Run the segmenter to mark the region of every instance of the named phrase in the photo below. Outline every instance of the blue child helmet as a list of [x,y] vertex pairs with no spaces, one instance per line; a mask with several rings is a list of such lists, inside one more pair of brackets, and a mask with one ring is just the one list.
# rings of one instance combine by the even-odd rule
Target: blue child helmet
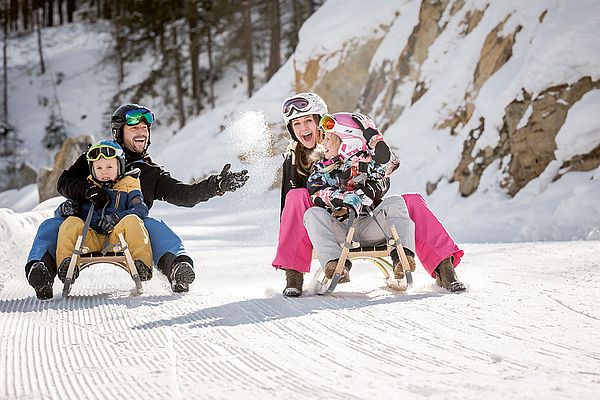
[[118,177],[121,177],[124,173],[126,164],[124,151],[120,145],[114,141],[110,140],[102,140],[90,146],[86,154],[89,170],[93,177],[96,178],[92,165],[94,161],[96,161],[100,158],[110,159],[117,158],[119,167],[118,173]]

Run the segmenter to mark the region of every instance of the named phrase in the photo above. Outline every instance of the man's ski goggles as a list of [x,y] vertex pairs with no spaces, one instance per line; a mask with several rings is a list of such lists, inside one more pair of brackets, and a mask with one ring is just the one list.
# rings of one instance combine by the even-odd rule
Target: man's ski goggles
[[330,133],[344,134],[348,134],[352,137],[356,137],[363,138],[363,132],[359,129],[343,125],[336,120],[333,115],[329,114],[325,114],[319,121],[319,127],[322,131]]
[[88,151],[86,157],[89,162],[98,161],[101,157],[107,159],[111,159],[123,156],[124,153],[122,149],[118,149],[111,146],[103,145],[96,146],[92,146]]
[[283,104],[283,114],[289,117],[294,109],[299,113],[308,109],[310,104],[308,100],[304,98],[300,97],[290,99]]
[[140,123],[143,118],[145,120],[146,124],[150,125],[154,123],[154,116],[152,112],[148,110],[144,109],[138,109],[134,110],[131,110],[125,113],[125,123],[130,126],[136,125]]

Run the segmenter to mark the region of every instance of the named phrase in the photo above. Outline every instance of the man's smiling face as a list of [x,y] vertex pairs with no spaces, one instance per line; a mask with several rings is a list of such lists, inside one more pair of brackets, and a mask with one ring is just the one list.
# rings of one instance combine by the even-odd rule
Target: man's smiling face
[[138,124],[133,126],[125,125],[123,127],[123,145],[132,152],[140,154],[144,152],[147,144],[149,135],[148,128],[145,122],[143,120]]

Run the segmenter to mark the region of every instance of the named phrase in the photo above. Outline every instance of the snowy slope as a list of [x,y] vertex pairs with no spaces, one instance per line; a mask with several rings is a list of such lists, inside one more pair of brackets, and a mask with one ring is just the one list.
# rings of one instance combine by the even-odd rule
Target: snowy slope
[[[52,208],[25,214],[0,214],[3,254],[18,253],[0,264],[0,399],[40,399],[173,398],[228,399],[241,396],[248,399],[283,398],[322,399],[397,399],[403,396],[418,399],[595,399],[600,388],[598,372],[600,365],[600,314],[594,300],[599,289],[600,241],[465,245],[466,255],[458,270],[469,291],[456,296],[434,286],[431,278],[418,265],[414,288],[404,295],[385,290],[379,271],[365,262],[355,262],[351,283],[340,285],[332,297],[308,295],[295,300],[281,297],[285,274],[270,267],[273,256],[277,198],[244,195],[240,192],[189,210],[160,205],[152,212],[168,221],[183,240],[197,264],[198,278],[188,295],[171,294],[165,277],[157,272],[142,296],[134,297],[128,292],[134,285],[124,272],[111,266],[98,266],[83,271],[67,301],[60,298],[60,284],[55,284],[55,299],[39,303],[22,275],[22,252],[40,216]],[[231,214],[231,207],[239,207],[244,200],[255,208]]]

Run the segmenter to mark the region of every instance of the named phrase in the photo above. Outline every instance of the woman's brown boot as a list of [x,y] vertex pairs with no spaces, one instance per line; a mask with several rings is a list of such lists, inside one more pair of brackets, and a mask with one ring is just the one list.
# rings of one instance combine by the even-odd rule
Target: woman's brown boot
[[284,297],[297,297],[301,296],[302,292],[303,280],[303,274],[295,270],[288,269],[286,272],[286,287],[283,292]]
[[465,285],[459,281],[455,273],[454,268],[452,261],[452,257],[448,257],[441,262],[436,268],[434,272],[436,276],[436,284],[452,292],[462,292],[466,290]]

